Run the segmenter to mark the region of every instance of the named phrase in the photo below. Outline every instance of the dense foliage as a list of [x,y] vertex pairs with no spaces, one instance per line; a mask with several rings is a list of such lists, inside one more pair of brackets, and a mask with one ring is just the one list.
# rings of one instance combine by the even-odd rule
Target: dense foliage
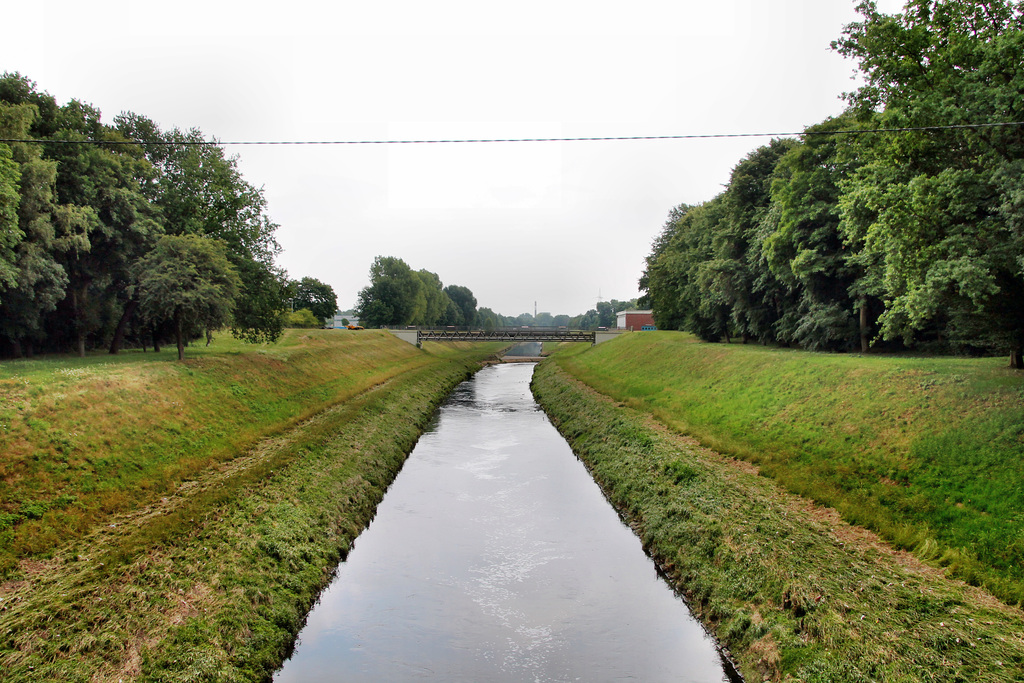
[[305,277],[290,284],[293,291],[292,302],[292,308],[296,311],[306,309],[321,322],[333,318],[337,310],[337,296],[331,286],[311,277]]
[[[655,243],[640,284],[661,328],[688,330],[707,340],[739,338],[819,349],[867,349],[872,344],[926,345],[955,351],[1009,353],[1014,368],[1024,364],[1024,147],[1024,3],[1007,0],[911,0],[900,15],[881,15],[871,0],[857,7],[864,20],[849,25],[832,48],[858,61],[866,85],[846,96],[850,107],[843,115],[808,128],[802,142],[776,140],[750,154],[734,168],[726,191],[701,205],[675,207]],[[897,132],[852,134],[837,131],[901,129]],[[990,127],[934,129],[967,124]]]
[[[251,341],[274,340],[281,334],[290,287],[284,272],[273,263],[280,249],[274,237],[277,226],[267,217],[264,193],[243,179],[234,160],[219,146],[207,143],[201,131],[161,131],[153,121],[131,112],[118,115],[111,126],[102,122],[99,110],[75,99],[62,106],[20,73],[0,75],[0,138],[10,142],[0,144],[0,355],[30,355],[36,350],[78,350],[106,346],[115,354],[126,340],[155,346],[181,331],[190,338],[230,322],[236,336]],[[299,291],[317,311],[334,296],[303,279]],[[181,258],[185,244],[192,255],[218,261],[214,270],[198,271]],[[181,295],[191,287],[191,313],[182,318]],[[170,243],[168,236],[190,236],[190,241]],[[179,304],[170,305],[170,291],[176,290]],[[211,278],[202,283],[194,279],[199,271]]]
[[378,256],[370,268],[370,284],[360,292],[356,311],[361,323],[368,327],[443,326],[478,328],[490,330],[503,327],[565,327],[575,329],[591,329],[616,326],[616,313],[636,306],[636,300],[599,302],[596,308],[574,317],[562,314],[556,315],[546,312],[508,316],[497,313],[486,307],[477,308],[477,299],[468,287],[456,285],[444,286],[437,274],[424,270],[415,271],[401,258],[389,256]]

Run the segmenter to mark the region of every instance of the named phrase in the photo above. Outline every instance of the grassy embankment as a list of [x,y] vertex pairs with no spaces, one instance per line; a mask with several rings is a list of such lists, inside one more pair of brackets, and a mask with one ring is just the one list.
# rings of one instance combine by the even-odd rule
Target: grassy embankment
[[6,527],[0,536],[7,577],[0,585],[0,666],[6,680],[261,680],[284,659],[306,612],[359,531],[368,523],[378,502],[440,400],[499,346],[456,347],[428,344],[423,352],[382,332],[291,332],[283,344],[248,350],[231,342],[192,351],[194,358],[181,365],[169,354],[3,363],[2,462]]
[[[731,649],[748,678],[796,676],[806,680],[950,680],[993,681],[1024,680],[1024,616],[982,590],[944,576],[949,572],[988,584],[1007,601],[1019,600],[1019,530],[1021,395],[1024,378],[1001,367],[1002,361],[831,356],[755,347],[702,345],[680,334],[643,332],[589,349],[568,347],[539,368],[534,387],[539,399],[640,537],[726,647]],[[831,513],[781,490],[750,465],[702,448],[679,434],[689,434],[722,453],[742,457],[793,490],[838,508],[847,519],[871,526],[919,554],[895,552]],[[614,399],[612,403],[572,381],[572,375]],[[658,428],[651,416],[672,429]]]

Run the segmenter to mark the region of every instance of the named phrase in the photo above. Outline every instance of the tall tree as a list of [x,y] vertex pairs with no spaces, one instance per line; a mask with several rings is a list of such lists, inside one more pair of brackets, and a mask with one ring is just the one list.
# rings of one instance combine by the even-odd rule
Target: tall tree
[[432,326],[440,322],[444,317],[449,303],[449,299],[444,290],[442,282],[437,274],[422,269],[415,274],[421,283],[417,293],[414,311],[411,316],[410,323],[416,325]]
[[[54,310],[64,297],[68,279],[62,266],[56,261],[53,192],[56,176],[56,162],[42,160],[40,146],[23,143],[14,143],[8,146],[18,179],[15,223],[8,245],[14,246],[8,254],[14,278],[0,284],[0,336],[8,338],[15,356],[21,356],[24,351],[31,355],[35,343],[43,341],[45,316]],[[31,125],[38,117],[38,107],[31,103],[10,105],[0,102],[0,134],[11,139],[29,138]],[[0,78],[0,93],[11,78]]]
[[767,268],[785,288],[777,293],[783,311],[778,326],[778,338],[814,350],[845,350],[859,348],[867,353],[870,339],[870,326],[880,311],[880,302],[873,296],[878,290],[868,281],[869,271],[860,263],[856,252],[846,248],[839,227],[840,215],[839,208],[840,186],[860,164],[858,155],[851,153],[848,136],[825,134],[831,131],[856,129],[854,117],[847,114],[808,128],[804,142],[790,149],[778,164],[771,189],[774,213],[767,218],[764,254]]
[[305,277],[294,283],[294,292],[292,296],[294,310],[307,309],[318,319],[322,322],[327,319],[333,317],[337,310],[337,298],[333,288],[329,285],[311,277]]
[[721,293],[708,286],[709,270],[706,264],[713,261],[715,252],[713,241],[716,229],[724,218],[725,209],[722,194],[698,206],[680,205],[672,210],[660,236],[656,239],[653,253],[648,257],[645,270],[640,280],[640,289],[645,292],[644,303],[653,309],[655,321],[660,329],[690,331],[706,341],[718,341],[729,333],[730,315],[729,300]]
[[231,325],[231,333],[237,338],[249,343],[271,343],[277,340],[283,332],[285,321],[284,316],[288,290],[286,273],[276,266],[257,260],[232,258],[233,254],[228,248],[228,257],[238,272],[240,284],[235,301]]
[[227,245],[229,258],[241,276],[242,284],[236,303],[232,333],[245,341],[260,342],[276,340],[283,330],[281,316],[287,305],[287,289],[284,275],[273,263],[281,249],[274,236],[278,227],[266,214],[267,204],[262,190],[245,181],[237,167],[237,157],[227,157],[222,147],[208,142],[199,129],[162,131],[150,119],[129,112],[114,119],[119,131],[127,138],[139,141],[146,158],[158,170],[156,180],[148,185],[151,200],[160,210],[166,233],[179,235],[192,234],[223,240]]
[[16,249],[24,235],[19,226],[18,213],[20,202],[19,190],[21,175],[19,165],[14,161],[12,151],[8,145],[0,143],[0,290],[15,285],[17,272],[16,263]]
[[764,265],[762,242],[764,237],[763,225],[769,212],[771,183],[779,160],[795,145],[795,141],[774,139],[770,143],[755,150],[737,164],[731,172],[729,184],[722,196],[723,213],[720,222],[713,227],[712,258],[699,267],[697,277],[703,300],[716,301],[729,310],[729,322],[723,331],[727,336],[732,332],[745,339],[774,340],[779,311],[776,305],[776,287]]
[[360,291],[357,310],[360,320],[365,326],[406,325],[411,324],[415,310],[417,298],[422,282],[415,272],[400,258],[387,256],[377,256],[370,268],[370,285]]
[[173,324],[179,360],[184,360],[184,342],[186,337],[202,330],[219,328],[230,320],[232,308],[241,283],[227,257],[227,246],[221,241],[193,235],[176,236],[166,235],[161,237],[154,248],[136,264],[135,269],[141,311],[146,318],[156,321],[169,320]]
[[454,285],[450,285],[444,288],[444,293],[448,296],[458,309],[460,313],[461,322],[457,324],[471,327],[477,325],[477,301],[471,290],[464,286]]
[[1024,199],[1024,127],[997,125],[1024,119],[1024,3],[1004,0],[910,0],[902,13],[890,16],[879,13],[874,2],[866,0],[857,7],[864,20],[849,25],[835,47],[842,54],[856,59],[867,83],[849,98],[864,119],[886,127],[912,128],[964,124],[997,124],[985,129],[910,130],[863,141],[860,151],[865,163],[844,186],[841,227],[849,244],[877,265],[885,309],[880,319],[882,337],[913,340],[938,333],[965,347],[1008,350],[1012,367],[1024,367],[1024,307],[1019,305],[1024,295]]

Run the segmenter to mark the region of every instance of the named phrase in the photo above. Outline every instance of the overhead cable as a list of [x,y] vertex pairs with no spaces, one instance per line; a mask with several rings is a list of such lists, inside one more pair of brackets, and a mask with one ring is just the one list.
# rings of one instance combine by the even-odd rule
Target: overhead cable
[[144,141],[128,140],[73,140],[30,138],[26,139],[14,139],[0,138],[0,143],[130,145],[144,144],[153,145],[202,146],[206,145],[221,146],[238,145],[261,146],[336,145],[378,145],[520,143],[581,142],[663,140],[738,138],[857,135],[921,131],[923,132],[1024,126],[1024,121],[991,123],[863,129],[823,130],[795,132],[727,133],[666,135],[502,138],[430,139],[318,140],[221,141],[215,140]]

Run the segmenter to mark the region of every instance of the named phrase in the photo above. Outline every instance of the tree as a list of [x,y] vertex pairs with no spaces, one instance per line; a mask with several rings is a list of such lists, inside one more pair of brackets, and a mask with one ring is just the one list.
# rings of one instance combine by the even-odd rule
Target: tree
[[67,296],[58,306],[59,320],[65,321],[79,354],[84,355],[88,338],[101,339],[113,329],[130,283],[128,272],[131,263],[151,248],[155,238],[164,231],[155,218],[156,212],[143,193],[143,187],[152,177],[152,169],[139,150],[123,145],[109,146],[94,143],[126,141],[120,133],[102,123],[99,110],[77,100],[72,100],[56,110],[57,128],[51,137],[71,144],[46,144],[45,156],[56,162],[55,203],[56,257],[68,277]]
[[698,206],[680,205],[672,210],[662,232],[655,241],[653,253],[646,259],[646,267],[639,284],[644,294],[645,303],[653,309],[658,329],[690,331],[706,341],[718,341],[728,333],[730,314],[727,299],[707,286],[708,270],[706,264],[714,258],[713,240],[717,226],[723,221],[724,205],[722,194]]
[[284,331],[284,320],[282,314],[286,311],[287,277],[283,270],[265,262],[247,259],[239,259],[234,265],[239,276],[241,285],[236,298],[231,325],[232,335],[248,343],[274,343]]
[[467,287],[456,285],[450,285],[444,288],[444,293],[448,296],[458,309],[461,315],[461,322],[457,324],[472,327],[477,324],[477,301],[471,290]]
[[503,326],[502,316],[496,313],[492,309],[485,307],[481,307],[477,312],[480,326],[487,331],[493,331],[497,328]]
[[775,294],[782,312],[778,324],[778,339],[814,350],[844,350],[858,348],[867,353],[870,340],[870,326],[881,309],[867,268],[859,262],[857,252],[846,248],[840,228],[840,184],[847,180],[860,163],[858,155],[851,153],[848,137],[821,133],[856,128],[853,115],[847,114],[808,128],[804,142],[790,149],[779,161],[771,187],[772,212],[763,223],[767,232],[763,240],[763,255],[767,268],[782,286]]
[[593,330],[597,328],[599,319],[598,311],[595,309],[590,309],[585,313],[571,319],[571,328],[579,330]]
[[138,140],[145,157],[157,171],[155,181],[146,185],[151,200],[159,209],[167,234],[200,235],[223,240],[227,245],[229,258],[241,277],[242,285],[236,305],[232,334],[252,344],[277,340],[283,329],[281,314],[287,306],[287,291],[284,273],[274,265],[274,259],[281,250],[274,236],[278,226],[266,215],[266,200],[262,190],[246,182],[237,167],[237,157],[228,157],[219,145],[209,143],[199,129],[162,131],[150,119],[129,112],[114,119],[119,132],[128,139]]
[[0,144],[0,290],[15,285],[17,272],[16,263],[16,247],[22,241],[23,233],[19,228],[18,211],[20,203],[19,187],[21,174],[19,166],[14,160],[9,145]]
[[308,309],[314,317],[322,321],[333,317],[337,309],[337,297],[331,286],[311,277],[305,277],[294,283],[293,305],[295,310]]
[[[34,344],[44,338],[45,315],[52,312],[64,297],[68,281],[65,271],[55,258],[55,238],[53,192],[56,176],[56,162],[42,160],[39,146],[23,143],[13,143],[7,147],[17,175],[16,201],[9,200],[16,207],[13,229],[8,221],[7,257],[11,276],[0,282],[0,335],[8,339],[16,357],[24,352],[32,356]],[[39,118],[36,104],[24,103],[12,105],[0,103],[0,134],[11,139],[27,139],[33,122]],[[0,78],[0,92],[13,81],[10,77]],[[13,79],[14,84],[22,84],[19,80]]]
[[264,193],[241,178],[235,158],[226,156],[220,146],[206,142],[200,130],[162,132],[151,120],[129,113],[115,118],[115,128],[102,123],[100,110],[75,99],[60,107],[51,95],[37,91],[34,83],[16,73],[0,75],[0,131],[5,139],[41,138],[40,144],[11,143],[0,148],[0,332],[17,355],[37,340],[56,350],[73,343],[81,355],[89,344],[110,340],[110,353],[117,353],[139,304],[131,265],[151,250],[162,233],[199,235],[221,239],[228,245],[228,257],[241,275],[242,284],[232,330],[236,335],[251,341],[275,340],[281,331],[281,314],[285,307],[283,274],[272,261],[280,249],[273,236],[277,226],[267,217]]
[[165,235],[159,239],[154,249],[141,259],[134,268],[140,309],[145,318],[154,321],[169,320],[173,323],[179,360],[184,360],[184,341],[186,336],[203,330],[219,328],[230,320],[235,298],[241,286],[241,281],[227,257],[227,246],[221,241],[193,235]]
[[[849,245],[863,254],[863,259],[878,270],[879,293],[886,307],[879,319],[883,339],[899,338],[910,344],[920,337],[945,338],[962,347],[1009,351],[1012,367],[1024,367],[1024,308],[1020,304],[1024,292],[1024,128],[996,125],[983,129],[910,130],[860,141],[858,150],[865,162],[843,186],[841,229]],[[878,126],[908,128],[954,124],[994,124],[1024,120],[1024,3],[1001,0],[911,0],[900,15],[882,15],[871,0],[857,6],[864,19],[848,26],[834,48],[858,61],[867,83],[848,98],[862,119]]]
[[[777,287],[764,263],[763,253],[764,225],[770,213],[770,188],[779,161],[797,142],[774,139],[770,143],[755,150],[737,164],[731,172],[729,185],[722,195],[722,214],[720,220],[713,228],[712,258],[698,268],[697,280],[702,300],[727,309],[729,319],[720,332],[728,338],[732,332],[747,340],[775,341],[775,325],[780,315],[777,303]],[[716,318],[722,314],[716,309]]]
[[411,324],[416,307],[417,299],[422,281],[401,258],[377,256],[370,268],[370,285],[360,291],[357,306],[358,316],[362,324],[368,327]]
[[438,275],[426,270],[421,270],[415,273],[420,283],[415,300],[414,310],[410,318],[410,324],[426,326],[432,326],[440,322],[445,316],[449,302],[449,298],[444,291],[443,285]]

